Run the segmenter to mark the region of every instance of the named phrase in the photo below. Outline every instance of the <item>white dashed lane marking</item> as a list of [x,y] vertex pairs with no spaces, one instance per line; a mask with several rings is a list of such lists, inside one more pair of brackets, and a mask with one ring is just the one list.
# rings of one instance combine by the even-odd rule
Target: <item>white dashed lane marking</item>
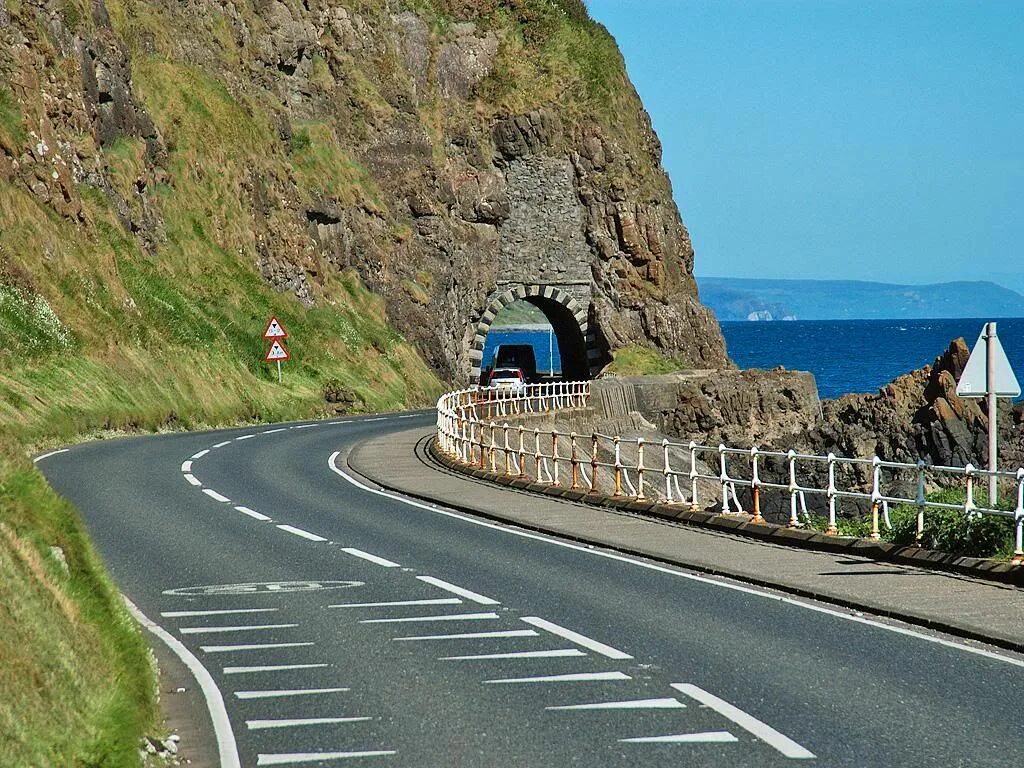
[[498,601],[436,578],[428,576],[417,576],[417,579],[482,605],[500,605]]
[[351,555],[368,561],[384,567],[393,568],[402,567],[397,563],[352,547],[343,547],[341,550]]
[[292,764],[311,763],[350,758],[357,758],[394,755],[398,752],[391,750],[377,750],[373,751],[331,752],[276,754],[258,754],[257,766],[291,765]]
[[255,437],[257,435],[253,434],[249,434],[241,436],[235,438],[235,441],[241,441],[251,439]]
[[208,489],[203,489],[203,493],[214,500],[221,503],[229,503],[230,499],[226,497],[212,489],[206,488]]
[[333,609],[350,608],[369,608],[382,607],[405,606],[440,605],[462,604],[461,600],[457,598],[437,598],[435,599],[427,599],[407,600],[380,602],[356,603],[337,604],[329,605],[327,607]]
[[394,641],[424,641],[443,640],[466,639],[494,639],[520,637],[536,637],[540,634],[533,630],[510,630],[508,631],[498,631],[436,635],[420,636],[409,636],[393,638]]
[[213,445],[212,448],[214,449],[218,449],[223,447],[229,445],[231,441],[227,440],[228,441],[223,441]]
[[714,710],[789,758],[810,759],[816,756],[811,752],[770,726],[722,699],[692,684],[672,684],[672,687],[710,708]]
[[234,693],[235,697],[244,700],[271,698],[283,698],[297,696],[325,695],[326,694],[351,691],[349,688],[336,687],[336,688],[295,689],[277,690],[268,690],[238,691]]
[[255,650],[314,646],[314,642],[287,642],[283,643],[248,644],[240,645],[200,646],[203,651],[209,653],[216,653]]
[[580,657],[588,655],[576,648],[566,649],[484,654],[441,657],[440,661],[463,660],[482,660],[515,659],[555,658],[568,657]]
[[545,630],[609,658],[619,660],[626,660],[634,658],[623,652],[578,633],[537,617],[521,617],[522,621]]
[[235,510],[255,519],[261,521],[271,521],[271,517],[255,511],[244,506],[235,506]]
[[285,671],[303,669],[325,668],[331,665],[324,663],[311,663],[306,664],[271,665],[267,666],[234,666],[222,668],[225,675],[265,672]]
[[251,720],[246,721],[247,729],[253,730],[305,726],[314,725],[335,724],[367,721],[373,719],[369,717],[321,717],[319,718]]
[[202,485],[200,481],[193,475],[189,473],[183,474],[187,482],[196,487],[200,487]]
[[425,616],[393,618],[372,619],[362,620],[358,623],[364,624],[385,623],[428,622],[465,621],[470,620],[495,620],[499,618],[498,614],[494,613],[471,613],[469,614],[449,614],[434,616]]
[[485,680],[485,684],[544,683],[571,682],[625,681],[633,678],[621,672],[599,672],[597,673],[582,673],[518,678]]
[[550,706],[546,707],[547,710],[555,711],[582,710],[607,710],[630,709],[676,709],[685,708],[686,704],[674,698],[656,698],[650,699],[623,701],[615,701],[572,705]]
[[205,456],[210,453],[210,449],[204,449],[192,455],[191,458],[193,460],[197,460]]
[[293,526],[281,524],[275,526],[281,530],[312,541],[323,542],[327,541],[327,539],[323,537]]
[[274,629],[294,628],[300,626],[295,623],[289,623],[285,624],[256,625],[238,626],[208,627],[195,627],[179,628],[180,634],[199,634],[226,633],[252,631],[258,631]]
[[274,606],[267,608],[224,609],[212,610],[171,611],[161,613],[161,617],[172,618],[224,615],[273,612],[280,610]]
[[180,469],[184,473],[188,473],[192,471],[192,460],[187,461],[183,462]]
[[707,732],[648,737],[643,737],[619,739],[622,743],[731,743],[739,741],[736,737],[726,731],[718,731],[714,732]]

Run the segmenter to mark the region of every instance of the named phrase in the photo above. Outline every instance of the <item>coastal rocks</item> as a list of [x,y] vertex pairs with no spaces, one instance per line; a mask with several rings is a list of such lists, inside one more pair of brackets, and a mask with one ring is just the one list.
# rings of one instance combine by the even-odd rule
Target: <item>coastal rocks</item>
[[[636,411],[655,425],[658,431],[701,444],[715,446],[722,443],[738,447],[761,446],[794,440],[820,423],[820,403],[812,374],[779,368],[771,370],[710,370],[641,377],[610,377],[602,380],[598,388],[602,402],[623,402],[623,406],[603,406],[607,416],[617,416],[616,410]],[[607,393],[621,390],[616,396]]]

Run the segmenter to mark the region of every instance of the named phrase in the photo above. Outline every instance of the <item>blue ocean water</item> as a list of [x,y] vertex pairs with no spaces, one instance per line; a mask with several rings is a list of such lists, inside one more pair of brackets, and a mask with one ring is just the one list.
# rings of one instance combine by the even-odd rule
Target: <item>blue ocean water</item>
[[534,348],[538,373],[561,373],[561,367],[557,339],[545,328],[524,328],[500,327],[491,329],[486,336],[483,354],[483,361],[482,368],[488,368],[493,366],[493,360],[496,347],[501,344],[531,344]]
[[[986,321],[979,319],[944,319],[940,320],[872,320],[761,322],[738,321],[721,323],[730,357],[742,368],[770,368],[781,365],[788,369],[810,371],[815,375],[821,397],[832,398],[849,393],[873,393],[899,375],[930,363],[946,349],[950,341],[961,336],[973,347]],[[997,333],[1019,381],[1024,382],[1024,318],[997,320]]]

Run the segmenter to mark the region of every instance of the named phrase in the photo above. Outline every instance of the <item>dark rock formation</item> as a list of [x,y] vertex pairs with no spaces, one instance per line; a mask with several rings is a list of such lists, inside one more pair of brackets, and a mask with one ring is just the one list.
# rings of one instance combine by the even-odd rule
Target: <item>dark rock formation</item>
[[[606,31],[575,13],[552,14],[550,0],[497,3],[439,3],[443,18],[428,3],[267,0],[243,4],[204,0],[86,4],[24,0],[14,8],[0,1],[0,86],[11,94],[27,137],[15,142],[0,128],[0,182],[20,186],[65,218],[87,224],[81,197],[87,186],[103,191],[130,236],[158,258],[167,238],[169,212],[157,191],[222,175],[211,194],[172,214],[201,228],[216,259],[227,253],[309,306],[319,305],[329,277],[349,268],[385,300],[390,324],[412,341],[443,378],[465,382],[473,366],[470,353],[490,299],[511,284],[558,285],[583,305],[588,348],[602,353],[633,343],[658,348],[701,368],[730,366],[716,320],[697,298],[691,244],[660,163],[661,148]],[[230,169],[195,162],[196,125],[226,125],[210,104],[247,124],[234,136]],[[544,43],[564,23],[608,56],[589,69]]]

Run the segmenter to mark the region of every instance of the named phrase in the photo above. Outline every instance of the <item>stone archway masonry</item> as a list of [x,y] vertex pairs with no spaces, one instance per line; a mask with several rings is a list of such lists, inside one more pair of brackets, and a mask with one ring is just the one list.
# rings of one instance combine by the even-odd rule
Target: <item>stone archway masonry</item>
[[469,349],[468,358],[471,365],[471,384],[479,381],[486,336],[498,313],[505,307],[519,300],[539,299],[555,302],[566,308],[577,324],[584,340],[590,376],[594,376],[601,368],[602,354],[598,346],[596,333],[589,326],[589,305],[591,286],[586,284],[561,286],[528,284],[518,284],[510,286],[502,286],[491,295],[477,326],[475,335]]

